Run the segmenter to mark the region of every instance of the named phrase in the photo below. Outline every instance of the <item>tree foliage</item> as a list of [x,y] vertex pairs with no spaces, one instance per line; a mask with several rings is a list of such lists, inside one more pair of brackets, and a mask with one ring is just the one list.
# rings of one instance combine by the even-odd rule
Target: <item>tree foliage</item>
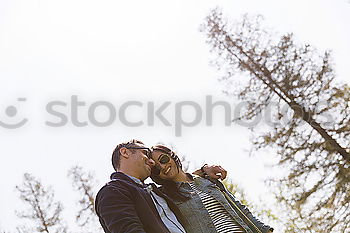
[[232,182],[233,181],[229,179],[225,179],[223,182],[227,190],[231,192],[243,205],[247,206],[254,216],[258,217],[261,221],[269,224],[270,226],[274,226],[275,228],[279,225],[281,225],[281,221],[276,215],[271,208],[267,206],[263,200],[260,200],[258,204],[249,199],[245,191],[236,184]]
[[102,228],[101,228],[95,213],[94,205],[96,192],[94,190],[96,186],[96,181],[94,176],[92,172],[85,172],[82,167],[78,166],[73,166],[68,172],[68,177],[70,177],[72,181],[72,185],[75,191],[79,192],[79,209],[76,215],[76,221],[80,227],[84,228],[86,232],[102,232]]
[[[54,200],[54,193],[51,187],[46,188],[42,185],[40,181],[33,176],[25,172],[23,184],[20,186],[16,186],[17,191],[19,192],[20,198],[24,202],[29,205],[29,210],[20,212],[17,213],[20,218],[28,219],[35,222],[35,229],[37,232],[56,233],[66,233],[66,228],[61,219],[62,205],[60,202]],[[17,228],[17,232],[23,232],[24,226]]]
[[222,80],[228,84],[239,81],[242,87],[242,79],[246,77],[246,84],[241,88],[236,87],[232,93],[237,95],[240,99],[246,101],[246,110],[238,120],[250,121],[259,116],[265,110],[275,106],[275,110],[269,122],[269,127],[254,139],[255,149],[270,147],[277,149],[278,165],[287,171],[288,175],[274,181],[279,189],[278,196],[280,200],[293,210],[289,218],[292,222],[289,232],[299,232],[298,228],[307,232],[349,232],[350,226],[350,126],[350,89],[348,85],[335,83],[335,75],[330,52],[320,53],[310,45],[297,43],[293,34],[285,34],[276,39],[268,29],[261,27],[262,20],[260,16],[252,18],[246,16],[239,22],[231,24],[226,20],[218,9],[214,9],[208,16],[202,28],[211,47],[211,51],[217,55],[216,64],[224,73]]
[[[24,177],[24,183],[20,186],[15,186],[20,195],[20,197],[29,207],[27,211],[18,212],[17,214],[20,218],[33,220],[33,229],[30,228],[31,224],[22,224],[16,227],[16,232],[21,233],[33,232],[35,227],[36,232],[57,233],[64,233],[68,232],[61,216],[63,208],[61,202],[54,200],[54,192],[51,187],[45,188],[40,181],[33,176],[25,172]],[[76,215],[76,221],[78,225],[78,229],[85,233],[92,232],[103,232],[94,210],[95,190],[97,182],[92,172],[85,172],[82,167],[74,166],[68,172],[68,177],[71,178],[74,190],[78,192],[79,196],[78,204],[79,208]]]

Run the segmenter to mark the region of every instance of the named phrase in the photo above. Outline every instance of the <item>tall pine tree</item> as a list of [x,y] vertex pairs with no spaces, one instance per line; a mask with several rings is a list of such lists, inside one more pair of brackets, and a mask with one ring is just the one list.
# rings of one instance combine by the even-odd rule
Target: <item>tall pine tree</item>
[[335,76],[330,52],[319,53],[316,49],[309,45],[297,43],[293,34],[286,34],[276,39],[269,30],[261,26],[262,18],[244,16],[242,20],[232,24],[225,20],[219,9],[214,9],[208,16],[202,28],[207,37],[207,41],[216,57],[216,63],[218,67],[224,74],[222,80],[228,83],[240,83],[240,85],[231,85],[228,93],[233,93],[246,102],[246,111],[240,116],[238,120],[251,121],[257,117],[265,110],[274,106],[273,119],[260,135],[255,137],[254,144],[256,149],[267,147],[275,148],[279,160],[278,164],[288,171],[288,175],[276,180],[279,188],[278,196],[291,210],[290,219],[293,223],[288,231],[300,233],[300,229],[306,232],[349,232],[350,226],[350,126],[350,89],[348,85],[335,83]]

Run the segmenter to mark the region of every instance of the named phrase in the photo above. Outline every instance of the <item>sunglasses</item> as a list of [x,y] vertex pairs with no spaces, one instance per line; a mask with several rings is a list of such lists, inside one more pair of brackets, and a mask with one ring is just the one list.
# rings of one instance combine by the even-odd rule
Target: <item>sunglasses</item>
[[[158,160],[160,164],[165,164],[169,162],[171,158],[170,155],[166,154],[161,154],[158,159]],[[161,167],[160,166],[156,164],[153,168],[152,166],[152,172],[151,176],[153,176],[153,178],[152,179],[158,176],[159,176],[161,169]]]
[[159,158],[158,157],[158,161],[161,163],[159,164],[165,164],[169,162],[170,160],[170,156],[166,154],[161,154]]
[[138,149],[142,150],[142,153],[146,155],[150,160],[151,158],[151,154],[152,154],[151,150],[147,147],[130,146],[125,146],[125,148],[130,149]]

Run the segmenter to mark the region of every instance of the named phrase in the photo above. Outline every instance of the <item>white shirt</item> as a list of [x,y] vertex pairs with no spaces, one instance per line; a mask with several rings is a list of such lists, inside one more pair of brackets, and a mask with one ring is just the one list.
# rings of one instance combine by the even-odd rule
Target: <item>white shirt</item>
[[[172,233],[186,233],[185,229],[182,226],[177,219],[175,215],[169,207],[165,199],[157,195],[153,190],[152,186],[150,185],[145,188],[150,194],[158,212],[162,221],[169,230]],[[134,181],[139,184],[144,185],[140,180],[134,177],[125,174],[129,177]]]

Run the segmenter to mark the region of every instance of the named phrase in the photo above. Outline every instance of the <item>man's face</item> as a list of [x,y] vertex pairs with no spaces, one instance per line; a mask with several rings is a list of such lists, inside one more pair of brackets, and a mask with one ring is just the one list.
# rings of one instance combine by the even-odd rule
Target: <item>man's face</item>
[[138,148],[144,148],[145,146],[140,144],[132,147],[136,149],[132,149],[128,149],[130,157],[131,160],[133,165],[132,168],[135,174],[135,177],[143,181],[144,180],[148,177],[149,177],[151,173],[151,169],[154,165],[154,161],[146,155],[150,152],[146,149],[137,149]]
[[170,157],[170,155],[159,150],[154,150],[152,153],[152,159],[154,160],[155,164],[160,170],[160,172],[159,177],[166,180],[174,180],[174,179],[178,174],[179,172],[174,160]]

